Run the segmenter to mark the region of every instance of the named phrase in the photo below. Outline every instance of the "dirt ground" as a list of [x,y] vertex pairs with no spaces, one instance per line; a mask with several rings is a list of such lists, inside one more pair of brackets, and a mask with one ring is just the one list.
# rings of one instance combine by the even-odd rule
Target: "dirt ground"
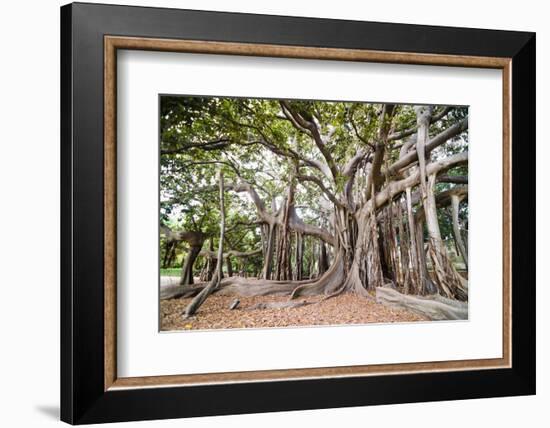
[[161,301],[161,331],[180,330],[194,330],[240,328],[255,328],[305,326],[380,323],[427,321],[424,317],[403,309],[386,307],[371,300],[351,294],[343,294],[318,303],[322,298],[318,296],[296,299],[301,302],[316,303],[294,308],[264,309],[249,309],[254,305],[271,302],[287,302],[289,297],[264,296],[258,297],[238,298],[240,302],[236,310],[229,310],[230,305],[236,297],[210,295],[194,316],[188,319],[183,319],[182,314],[188,304],[193,299],[174,299]]

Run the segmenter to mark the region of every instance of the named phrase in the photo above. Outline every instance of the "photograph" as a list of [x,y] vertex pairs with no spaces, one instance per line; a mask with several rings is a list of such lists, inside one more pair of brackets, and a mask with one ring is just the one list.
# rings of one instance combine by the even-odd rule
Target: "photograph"
[[468,106],[322,100],[269,99],[163,94],[159,96],[159,305],[160,331],[322,326],[468,319]]

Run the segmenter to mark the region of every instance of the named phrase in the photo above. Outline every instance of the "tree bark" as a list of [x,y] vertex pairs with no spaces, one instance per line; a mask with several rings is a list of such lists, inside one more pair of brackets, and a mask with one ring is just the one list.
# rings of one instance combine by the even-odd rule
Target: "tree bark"
[[161,224],[160,228],[161,232],[165,235],[167,242],[171,242],[175,245],[173,247],[174,251],[178,242],[183,241],[187,242],[190,247],[187,255],[182,262],[182,271],[180,275],[180,282],[182,285],[191,284],[193,281],[193,267],[196,259],[204,242],[206,235],[200,231],[182,231],[176,232]]
[[[274,211],[273,213],[269,213],[264,203],[252,185],[244,181],[242,181],[237,184],[229,185],[224,186],[228,190],[232,190],[239,193],[244,192],[248,193],[252,201],[255,205],[259,219],[265,223],[279,226],[278,228],[282,227],[284,220],[284,215],[279,215]],[[288,220],[288,227],[293,231],[297,231],[307,235],[318,237],[329,245],[335,245],[335,237],[325,229],[309,224],[303,222],[301,218],[298,217],[292,203],[290,210]]]
[[163,268],[167,268],[170,266],[173,259],[173,255],[175,251],[176,243],[177,242],[171,241],[167,241],[165,245],[165,252],[163,260]]
[[318,276],[322,276],[329,268],[329,265],[327,251],[326,246],[324,242],[319,242],[319,248],[318,269]]
[[381,172],[388,135],[394,111],[395,111],[395,105],[391,104],[384,104],[382,107],[380,122],[381,122],[378,135],[371,167],[366,187],[367,191],[366,197],[370,199],[371,193],[378,191],[383,181],[383,176]]
[[231,257],[229,254],[226,258],[227,275],[228,277],[232,277],[233,275],[233,271]]
[[296,249],[295,256],[295,264],[296,266],[294,280],[298,281],[302,280],[303,274],[303,262],[304,242],[302,234],[296,232],[295,249]]
[[190,246],[189,251],[182,264],[182,270],[180,280],[180,285],[189,285],[194,283],[193,272],[193,267],[196,260],[201,250],[201,246]]
[[367,262],[366,277],[363,282],[366,283],[367,290],[372,290],[383,285],[384,283],[383,273],[380,258],[380,253],[378,243],[378,226],[375,211],[371,209],[371,213],[366,224],[367,234],[368,235],[366,249],[366,258]]
[[418,129],[417,144],[416,149],[419,162],[420,176],[420,186],[427,228],[429,237],[428,250],[434,271],[436,283],[441,294],[450,298],[468,299],[464,289],[463,290],[462,280],[454,268],[449,258],[444,244],[442,240],[437,215],[437,208],[434,190],[436,179],[436,173],[427,174],[425,155],[425,145],[429,138],[428,132],[431,114],[431,107],[416,107]]
[[290,257],[291,242],[290,230],[289,226],[291,215],[294,212],[292,208],[294,203],[294,196],[295,184],[294,179],[292,176],[291,178],[286,200],[284,206],[283,218],[281,227],[279,229],[278,255],[276,279],[279,280],[292,280]]
[[204,281],[211,281],[215,270],[214,258],[209,255],[214,253],[214,243],[213,238],[210,238],[209,243],[209,252],[206,256],[205,277],[200,279]]
[[415,297],[408,295],[402,294],[395,290],[384,287],[376,288],[376,301],[388,306],[404,308],[426,317],[432,320],[464,320],[468,319],[468,304],[460,301],[450,299],[446,299],[436,295],[429,297]]
[[465,264],[466,268],[468,268],[468,256],[466,247],[463,240],[459,225],[459,211],[460,197],[454,193],[451,197],[452,214],[453,230],[454,238],[461,256]]
[[419,277],[419,284],[420,290],[419,294],[424,295],[431,295],[437,293],[437,288],[429,275],[427,267],[427,261],[424,243],[424,216],[419,216],[419,218],[415,219],[416,227],[416,237],[418,261],[419,265],[418,269]]
[[447,297],[463,300],[467,300],[467,291],[464,285],[464,280],[458,273],[452,264],[443,241],[442,242],[437,216],[436,200],[433,192],[433,188],[435,184],[435,175],[429,175],[427,188],[428,196],[425,202],[424,208],[429,238],[428,247],[428,251],[432,265],[435,274],[434,278],[441,294]]
[[272,224],[269,224],[268,235],[266,249],[266,254],[264,258],[264,262],[262,271],[262,275],[261,275],[263,279],[271,279],[272,275],[273,261],[274,256],[275,244],[276,226]]
[[407,215],[409,236],[410,268],[410,280],[416,294],[420,294],[423,287],[421,286],[419,270],[420,271],[418,254],[417,250],[418,250],[416,239],[416,229],[411,201],[411,189],[407,187],[406,192]]

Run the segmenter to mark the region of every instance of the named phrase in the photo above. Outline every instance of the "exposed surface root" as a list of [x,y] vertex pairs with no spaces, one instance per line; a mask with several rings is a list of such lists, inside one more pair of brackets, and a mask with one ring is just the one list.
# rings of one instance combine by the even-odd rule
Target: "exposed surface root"
[[448,297],[451,297],[462,301],[466,301],[468,297],[468,282],[458,273],[449,259],[445,251],[435,241],[431,240],[428,245],[428,253],[431,259],[437,284],[440,286],[442,293]]
[[[295,288],[315,282],[315,280],[293,281],[280,281],[250,278],[236,277],[223,278],[218,288],[213,293],[226,296],[245,296],[284,295],[290,295]],[[177,284],[164,283],[166,284],[161,284],[160,299],[164,300],[183,297],[183,298],[195,296],[205,287],[207,283],[199,283],[189,286],[184,286]]]
[[312,282],[300,285],[293,290],[289,299],[293,299],[300,296],[307,296],[324,294],[328,295],[338,291],[344,281],[343,263],[342,262],[341,257],[337,257],[331,266],[330,269],[317,280]]
[[426,317],[431,320],[464,320],[468,319],[468,303],[450,299],[436,295],[428,297],[421,297],[402,294],[392,288],[380,287],[376,289],[376,302],[392,307],[399,307],[404,308]]
[[[282,281],[237,277],[224,278],[217,289],[212,293],[222,296],[235,296],[242,297],[265,296],[269,295],[280,296],[290,295],[291,299],[301,296],[310,296],[324,294],[330,294],[339,289],[344,279],[343,268],[339,257],[327,272],[317,279],[298,281]],[[190,286],[185,286],[174,284],[167,284],[161,285],[160,299],[163,300],[185,297],[191,297],[197,294],[205,287],[206,283],[200,283]]]

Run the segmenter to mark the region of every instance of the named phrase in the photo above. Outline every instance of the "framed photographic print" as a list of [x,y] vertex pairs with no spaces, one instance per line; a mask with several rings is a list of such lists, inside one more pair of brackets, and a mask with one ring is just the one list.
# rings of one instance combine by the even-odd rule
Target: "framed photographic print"
[[535,35],[531,33],[75,3],[61,8],[62,248],[61,354],[62,420],[75,424],[535,394]]

